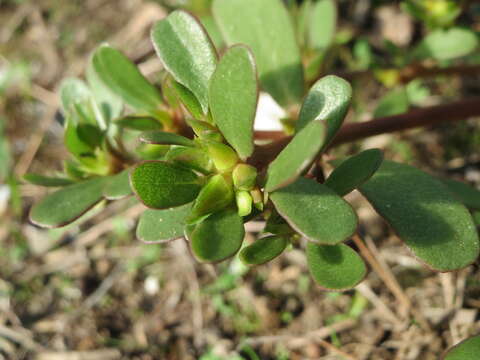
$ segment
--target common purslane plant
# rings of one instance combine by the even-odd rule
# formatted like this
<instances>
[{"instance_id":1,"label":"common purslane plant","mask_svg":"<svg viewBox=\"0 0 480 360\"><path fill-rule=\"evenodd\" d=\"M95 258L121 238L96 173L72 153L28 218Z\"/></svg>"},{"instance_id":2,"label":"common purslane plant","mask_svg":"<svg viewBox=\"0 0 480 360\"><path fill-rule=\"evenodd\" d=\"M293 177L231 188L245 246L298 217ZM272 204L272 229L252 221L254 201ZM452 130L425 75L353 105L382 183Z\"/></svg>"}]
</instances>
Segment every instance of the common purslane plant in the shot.
<instances>
[{"instance_id":1,"label":"common purslane plant","mask_svg":"<svg viewBox=\"0 0 480 360\"><path fill-rule=\"evenodd\" d=\"M254 265L265 263L277 257L290 246L300 246L306 238L306 257L312 277L324 289L341 290L353 287L363 279L367 270L362 257L347 243L357 231L358 219L355 210L343 197L356 189L370 202L421 262L437 271L452 271L469 265L477 259L479 252L478 234L469 209L480 209L480 193L465 184L451 180L441 180L411 166L383 159L383 153L377 149L366 150L345 159L324 163L320 161L340 129L350 104L352 91L348 82L334 75L322 77L307 91L298 38L288 13L280 0L218 0L213 2L213 13L227 46L220 56L203 27L192 14L177 9L152 28L152 42L165 70L159 75L160 88L151 84L121 52L108 45L101 45L91 57L86 74L87 83L79 79L65 79L60 91L65 122L65 145L73 157L64 164L65 174L60 177L26 176L26 180L44 186L62 187L33 206L30 215L32 222L42 227L56 227L68 224L103 200L114 200L133 194L149 209L142 214L137 229L137 238L149 243L158 243L186 237L195 257L201 262L219 262L237 254L244 263ZM269 93L292 117L293 138L265 167L258 160L266 149L254 142L254 125L259 89ZM265 229L254 243L244 244L244 224L254 219L265 221ZM324 181L313 175L323 167L335 168Z\"/></svg>"}]
</instances>

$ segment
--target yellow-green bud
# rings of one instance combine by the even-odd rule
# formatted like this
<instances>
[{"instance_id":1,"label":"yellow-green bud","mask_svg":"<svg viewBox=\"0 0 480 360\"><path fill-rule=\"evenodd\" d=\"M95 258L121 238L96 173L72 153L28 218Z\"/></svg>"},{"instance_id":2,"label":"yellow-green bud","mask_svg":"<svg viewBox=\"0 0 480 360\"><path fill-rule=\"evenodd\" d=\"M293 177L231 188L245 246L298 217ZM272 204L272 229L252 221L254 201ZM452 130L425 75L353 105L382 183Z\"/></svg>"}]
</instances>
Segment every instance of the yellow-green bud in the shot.
<instances>
[{"instance_id":1,"label":"yellow-green bud","mask_svg":"<svg viewBox=\"0 0 480 360\"><path fill-rule=\"evenodd\" d=\"M218 171L223 172L227 171L233 168L238 162L239 158L235 151L230 147L222 143L211 141L207 141L206 145L208 153L213 162L215 167Z\"/></svg>"},{"instance_id":2,"label":"yellow-green bud","mask_svg":"<svg viewBox=\"0 0 480 360\"><path fill-rule=\"evenodd\" d=\"M250 165L246 164L238 164L234 169L232 173L233 182L235 187L240 190L252 190L256 183L257 172L256 168Z\"/></svg>"},{"instance_id":3,"label":"yellow-green bud","mask_svg":"<svg viewBox=\"0 0 480 360\"><path fill-rule=\"evenodd\" d=\"M236 194L236 202L239 216L246 216L250 214L252 210L252 198L248 191L238 191Z\"/></svg>"}]
</instances>

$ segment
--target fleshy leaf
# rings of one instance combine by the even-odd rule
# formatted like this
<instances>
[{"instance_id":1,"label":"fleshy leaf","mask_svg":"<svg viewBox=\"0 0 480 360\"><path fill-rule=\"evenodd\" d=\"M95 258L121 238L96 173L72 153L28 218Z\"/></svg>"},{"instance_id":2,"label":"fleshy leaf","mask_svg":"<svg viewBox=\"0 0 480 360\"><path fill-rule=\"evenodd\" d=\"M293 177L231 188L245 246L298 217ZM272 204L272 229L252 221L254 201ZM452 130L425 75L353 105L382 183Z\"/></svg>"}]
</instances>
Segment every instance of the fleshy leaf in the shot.
<instances>
[{"instance_id":1,"label":"fleshy leaf","mask_svg":"<svg viewBox=\"0 0 480 360\"><path fill-rule=\"evenodd\" d=\"M238 157L235 151L229 146L225 144L213 141L205 142L208 153L218 171L223 172L232 169L238 162Z\"/></svg>"},{"instance_id":2,"label":"fleshy leaf","mask_svg":"<svg viewBox=\"0 0 480 360\"><path fill-rule=\"evenodd\" d=\"M383 160L383 153L378 149L369 149L353 156L340 163L330 175L327 179L324 184L336 192L338 195L343 196L349 193L361 185L371 177L380 166Z\"/></svg>"},{"instance_id":3,"label":"fleshy leaf","mask_svg":"<svg viewBox=\"0 0 480 360\"><path fill-rule=\"evenodd\" d=\"M293 26L288 13L280 0L214 0L212 9L215 20L228 45L232 45L240 43L248 45L252 50L257 64L260 81L263 89L269 93L282 106L297 103L301 100L304 91L303 78L303 70L298 46L296 42Z\"/></svg>"},{"instance_id":4,"label":"fleshy leaf","mask_svg":"<svg viewBox=\"0 0 480 360\"><path fill-rule=\"evenodd\" d=\"M417 57L422 58L430 56L438 60L448 60L453 59L467 55L474 51L478 47L479 41L476 34L471 30L459 27L452 27L448 29L437 29L426 36L414 53Z\"/></svg>"},{"instance_id":5,"label":"fleshy leaf","mask_svg":"<svg viewBox=\"0 0 480 360\"><path fill-rule=\"evenodd\" d=\"M320 245L308 242L306 250L308 266L312 276L319 286L325 289L338 291L350 289L362 281L366 274L366 266L362 258L351 248L347 245L343 244L331 245Z\"/></svg>"},{"instance_id":6,"label":"fleshy leaf","mask_svg":"<svg viewBox=\"0 0 480 360\"><path fill-rule=\"evenodd\" d=\"M243 248L239 255L240 259L246 264L253 265L257 265L265 263L270 261L280 255L285 249L289 242L287 238L282 236L276 236L274 235L261 238L257 240L252 244Z\"/></svg>"},{"instance_id":7,"label":"fleshy leaf","mask_svg":"<svg viewBox=\"0 0 480 360\"><path fill-rule=\"evenodd\" d=\"M42 186L49 187L61 187L75 183L71 180L66 178L56 177L50 177L37 174L30 173L23 175L23 180L24 180L29 183Z\"/></svg>"},{"instance_id":8,"label":"fleshy leaf","mask_svg":"<svg viewBox=\"0 0 480 360\"><path fill-rule=\"evenodd\" d=\"M136 116L130 115L126 116L116 119L114 123L123 128L141 131L159 130L163 128L163 124L153 117L147 116Z\"/></svg>"},{"instance_id":9,"label":"fleshy leaf","mask_svg":"<svg viewBox=\"0 0 480 360\"><path fill-rule=\"evenodd\" d=\"M115 175L107 177L105 186L103 192L105 198L109 200L116 200L127 196L133 194L130 186L129 177L129 170L127 169Z\"/></svg>"},{"instance_id":10,"label":"fleshy leaf","mask_svg":"<svg viewBox=\"0 0 480 360\"><path fill-rule=\"evenodd\" d=\"M178 82L172 79L172 86L177 96L185 107L195 119L200 119L204 118L203 109L199 102L193 93L187 88Z\"/></svg>"},{"instance_id":11,"label":"fleshy leaf","mask_svg":"<svg viewBox=\"0 0 480 360\"><path fill-rule=\"evenodd\" d=\"M311 164L320 151L323 146L326 134L326 127L324 122L314 121L303 129L299 131L274 160L270 164L267 171L267 180L265 186L265 190L270 192L285 186L295 181Z\"/></svg>"},{"instance_id":12,"label":"fleshy leaf","mask_svg":"<svg viewBox=\"0 0 480 360\"><path fill-rule=\"evenodd\" d=\"M442 182L447 186L451 193L453 193L466 207L471 209L480 210L480 191L469 185L463 182L449 179L442 179Z\"/></svg>"},{"instance_id":13,"label":"fleshy leaf","mask_svg":"<svg viewBox=\"0 0 480 360\"><path fill-rule=\"evenodd\" d=\"M320 0L315 2L312 7L309 19L308 33L307 34L310 47L315 49L324 50L330 45L334 37L336 28L337 12L336 6L334 0Z\"/></svg>"},{"instance_id":14,"label":"fleshy leaf","mask_svg":"<svg viewBox=\"0 0 480 360\"><path fill-rule=\"evenodd\" d=\"M140 137L140 141L150 144L165 145L177 145L191 147L195 146L195 143L191 140L183 136L174 133L159 131L149 131L141 134Z\"/></svg>"},{"instance_id":15,"label":"fleshy leaf","mask_svg":"<svg viewBox=\"0 0 480 360\"><path fill-rule=\"evenodd\" d=\"M242 219L233 208L216 213L210 216L190 230L186 231L187 237L190 241L191 248L193 253L198 260L204 262L218 262L226 259L232 256L240 249L245 233Z\"/></svg>"},{"instance_id":16,"label":"fleshy leaf","mask_svg":"<svg viewBox=\"0 0 480 360\"><path fill-rule=\"evenodd\" d=\"M200 182L198 176L192 171L182 167L161 161L145 161L134 168L130 175L130 182L134 192L141 201L148 207L159 209L163 209L182 205L190 202L194 200L200 191Z\"/></svg>"},{"instance_id":17,"label":"fleshy leaf","mask_svg":"<svg viewBox=\"0 0 480 360\"><path fill-rule=\"evenodd\" d=\"M430 267L439 271L448 271L460 269L472 263L479 255L479 239L471 216L466 208L449 192L447 187L438 180L420 170L410 166L385 160L373 177L359 188L361 192L379 213L392 227L398 235L402 239L418 258Z\"/></svg>"},{"instance_id":18,"label":"fleshy leaf","mask_svg":"<svg viewBox=\"0 0 480 360\"><path fill-rule=\"evenodd\" d=\"M155 115L162 103L162 99L159 91L143 76L135 65L123 54L119 51L107 45L101 45L95 52L92 59L92 63L95 71L101 80L113 93L117 95L127 104L136 109L143 110Z\"/></svg>"},{"instance_id":19,"label":"fleshy leaf","mask_svg":"<svg viewBox=\"0 0 480 360\"><path fill-rule=\"evenodd\" d=\"M146 243L161 243L176 239L183 237L186 224L185 221L190 212L192 204L190 203L185 205L173 208L160 210L148 209L141 216L136 231L137 238Z\"/></svg>"},{"instance_id":20,"label":"fleshy leaf","mask_svg":"<svg viewBox=\"0 0 480 360\"><path fill-rule=\"evenodd\" d=\"M89 88L85 82L77 78L65 78L61 83L59 93L60 91L60 98L64 114L67 115L71 114L72 111L75 111L75 106L84 106L84 104L89 104L92 100L92 94Z\"/></svg>"},{"instance_id":21,"label":"fleshy leaf","mask_svg":"<svg viewBox=\"0 0 480 360\"><path fill-rule=\"evenodd\" d=\"M475 336L471 337L450 348L444 356L442 356L442 360L478 360L480 352L480 334Z\"/></svg>"},{"instance_id":22,"label":"fleshy leaf","mask_svg":"<svg viewBox=\"0 0 480 360\"><path fill-rule=\"evenodd\" d=\"M204 174L208 174L213 168L212 162L203 149L190 147L176 146L172 146L171 148L165 156L165 161L170 162L174 162L187 167Z\"/></svg>"},{"instance_id":23,"label":"fleshy leaf","mask_svg":"<svg viewBox=\"0 0 480 360\"><path fill-rule=\"evenodd\" d=\"M227 51L220 60L210 82L209 94L210 106L214 121L222 133L226 140L237 152L242 159L245 159L251 155L254 147L253 140L253 124L257 107L258 91L257 78L254 58L250 51L247 47L240 45L236 45L227 50Z\"/></svg>"},{"instance_id":24,"label":"fleshy leaf","mask_svg":"<svg viewBox=\"0 0 480 360\"><path fill-rule=\"evenodd\" d=\"M293 228L308 239L315 242L332 245L344 241L348 238L355 232L357 225L357 217L351 206L347 202L326 186L311 179L304 178L300 178L288 186L271 193L270 197L278 212L289 224Z\"/></svg>"},{"instance_id":25,"label":"fleshy leaf","mask_svg":"<svg viewBox=\"0 0 480 360\"><path fill-rule=\"evenodd\" d=\"M341 78L333 75L329 75L322 78L314 84L308 93L302 105L298 121L296 127L297 132L306 127L310 122L322 120L326 122L327 126L327 133L323 148L326 147L333 139L343 122L349 106L352 94L352 90L350 84Z\"/></svg>"},{"instance_id":26,"label":"fleshy leaf","mask_svg":"<svg viewBox=\"0 0 480 360\"><path fill-rule=\"evenodd\" d=\"M217 56L214 47L202 26L193 16L186 12L181 10L176 10L164 19L157 22L153 27L151 36L155 49L165 68L171 73L175 80L182 84L194 94L201 105L204 114L206 114L208 109L208 85L215 68L217 60Z\"/></svg>"},{"instance_id":27,"label":"fleshy leaf","mask_svg":"<svg viewBox=\"0 0 480 360\"><path fill-rule=\"evenodd\" d=\"M102 192L105 182L104 178L98 177L82 182L67 186L46 196L39 202L34 205L30 212L30 218L33 223L39 226L49 228L65 226L78 218L102 200L103 197Z\"/></svg>"}]
</instances>

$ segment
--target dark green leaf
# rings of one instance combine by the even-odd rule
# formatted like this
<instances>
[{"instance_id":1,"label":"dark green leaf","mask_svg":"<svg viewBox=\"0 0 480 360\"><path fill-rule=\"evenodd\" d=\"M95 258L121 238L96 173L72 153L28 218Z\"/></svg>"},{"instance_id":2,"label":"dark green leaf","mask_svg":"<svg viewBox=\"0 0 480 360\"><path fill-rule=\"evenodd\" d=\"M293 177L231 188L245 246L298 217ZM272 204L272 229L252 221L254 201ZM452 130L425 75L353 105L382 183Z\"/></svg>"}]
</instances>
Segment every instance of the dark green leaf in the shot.
<instances>
[{"instance_id":1,"label":"dark green leaf","mask_svg":"<svg viewBox=\"0 0 480 360\"><path fill-rule=\"evenodd\" d=\"M447 186L451 193L455 195L457 199L461 201L466 207L471 209L480 210L480 191L469 185L463 182L458 181L449 179L442 179L442 182Z\"/></svg>"},{"instance_id":2,"label":"dark green leaf","mask_svg":"<svg viewBox=\"0 0 480 360\"><path fill-rule=\"evenodd\" d=\"M291 20L281 0L214 0L212 9L215 19L228 45L240 43L248 45L252 50L257 64L261 85L282 106L297 103L301 100L304 92L302 63Z\"/></svg>"},{"instance_id":3,"label":"dark green leaf","mask_svg":"<svg viewBox=\"0 0 480 360\"><path fill-rule=\"evenodd\" d=\"M257 265L265 263L270 261L280 255L284 250L289 243L287 238L282 236L267 236L257 240L252 244L243 248L239 255L240 259L246 264L251 265Z\"/></svg>"},{"instance_id":4,"label":"dark green leaf","mask_svg":"<svg viewBox=\"0 0 480 360\"><path fill-rule=\"evenodd\" d=\"M172 85L178 98L179 98L181 102L193 117L197 119L203 119L204 117L203 111L202 107L197 99L193 93L187 88L178 82L172 79Z\"/></svg>"},{"instance_id":5,"label":"dark green leaf","mask_svg":"<svg viewBox=\"0 0 480 360\"><path fill-rule=\"evenodd\" d=\"M74 182L71 180L66 178L54 177L49 177L37 174L30 173L23 175L23 178L26 182L37 185L48 187L60 187L72 184Z\"/></svg>"},{"instance_id":6,"label":"dark green leaf","mask_svg":"<svg viewBox=\"0 0 480 360\"><path fill-rule=\"evenodd\" d=\"M47 196L33 206L30 212L30 218L33 223L39 226L48 228L59 227L69 224L78 218L102 200L102 192L105 182L104 178L100 177L67 186Z\"/></svg>"},{"instance_id":7,"label":"dark green leaf","mask_svg":"<svg viewBox=\"0 0 480 360\"><path fill-rule=\"evenodd\" d=\"M73 122L67 119L67 123L64 136L64 142L67 149L71 153L77 157L88 156L93 156L94 148L87 142L80 137L78 129L73 123Z\"/></svg>"},{"instance_id":8,"label":"dark green leaf","mask_svg":"<svg viewBox=\"0 0 480 360\"><path fill-rule=\"evenodd\" d=\"M95 52L92 59L92 63L95 71L101 80L112 92L120 97L127 104L136 109L146 111L152 114L157 112L162 103L162 99L158 90L143 76L135 65L124 55L119 51L107 45L101 45Z\"/></svg>"},{"instance_id":9,"label":"dark green leaf","mask_svg":"<svg viewBox=\"0 0 480 360\"><path fill-rule=\"evenodd\" d=\"M189 215L192 204L190 203L185 205L169 209L159 210L147 209L141 216L136 231L137 238L144 242L151 243L160 243L165 242L183 237L186 223L185 222L186 217Z\"/></svg>"},{"instance_id":10,"label":"dark green leaf","mask_svg":"<svg viewBox=\"0 0 480 360\"><path fill-rule=\"evenodd\" d=\"M478 46L479 42L476 33L469 29L458 27L452 27L448 29L438 29L432 32L425 37L415 52L416 56L420 58L432 57L438 60L448 60L453 59L467 55L474 51Z\"/></svg>"},{"instance_id":11,"label":"dark green leaf","mask_svg":"<svg viewBox=\"0 0 480 360\"><path fill-rule=\"evenodd\" d=\"M230 48L223 56L219 62L210 82L209 94L211 111L215 123L218 127L229 144L234 148L242 159L245 159L252 154L254 146L253 141L253 124L257 105L258 93L257 76L253 56L247 47L241 45L237 45Z\"/></svg>"},{"instance_id":12,"label":"dark green leaf","mask_svg":"<svg viewBox=\"0 0 480 360\"><path fill-rule=\"evenodd\" d=\"M327 133L324 145L325 148L332 140L341 126L343 122L349 106L352 92L350 84L341 78L333 75L329 75L324 77L316 82L309 91L302 105L296 128L297 132L306 127L310 122L317 121L325 121L327 124Z\"/></svg>"},{"instance_id":13,"label":"dark green leaf","mask_svg":"<svg viewBox=\"0 0 480 360\"><path fill-rule=\"evenodd\" d=\"M130 182L133 190L141 201L147 206L152 208L161 209L183 205L194 200L200 191L200 182L198 176L192 171L182 167L161 161L146 161L136 166L130 174Z\"/></svg>"},{"instance_id":14,"label":"dark green leaf","mask_svg":"<svg viewBox=\"0 0 480 360\"><path fill-rule=\"evenodd\" d=\"M324 184L335 191L338 195L343 196L349 193L361 185L371 177L379 167L383 160L383 153L378 149L369 149L347 159L337 166L327 179Z\"/></svg>"},{"instance_id":15,"label":"dark green leaf","mask_svg":"<svg viewBox=\"0 0 480 360\"><path fill-rule=\"evenodd\" d=\"M320 0L315 2L311 10L308 29L308 38L310 47L319 50L324 50L329 47L334 37L336 28L337 12L336 5L333 0Z\"/></svg>"},{"instance_id":16,"label":"dark green leaf","mask_svg":"<svg viewBox=\"0 0 480 360\"><path fill-rule=\"evenodd\" d=\"M163 128L163 125L156 119L152 117L148 116L133 116L125 116L121 118L115 120L115 124L123 128L141 131L155 130L159 130Z\"/></svg>"},{"instance_id":17,"label":"dark green leaf","mask_svg":"<svg viewBox=\"0 0 480 360\"><path fill-rule=\"evenodd\" d=\"M326 134L326 127L324 122L318 121L314 121L296 134L290 142L270 164L267 171L267 180L265 186L265 190L270 192L285 186L296 180L311 164L323 146Z\"/></svg>"},{"instance_id":18,"label":"dark green leaf","mask_svg":"<svg viewBox=\"0 0 480 360\"><path fill-rule=\"evenodd\" d=\"M183 136L174 133L159 131L151 131L145 132L140 135L140 141L150 144L165 145L177 145L191 147L195 147L195 142Z\"/></svg>"},{"instance_id":19,"label":"dark green leaf","mask_svg":"<svg viewBox=\"0 0 480 360\"><path fill-rule=\"evenodd\" d=\"M165 67L173 76L176 80L190 90L196 97L201 105L204 114L206 114L208 109L208 85L211 77L215 69L217 58L216 52L208 36L199 22L193 16L182 10L176 10L166 18L157 22L152 29L152 40L157 53Z\"/></svg>"},{"instance_id":20,"label":"dark green leaf","mask_svg":"<svg viewBox=\"0 0 480 360\"><path fill-rule=\"evenodd\" d=\"M103 192L105 198L109 200L114 200L122 198L132 194L132 191L130 186L129 177L129 170L127 169L115 175L107 177L105 185Z\"/></svg>"},{"instance_id":21,"label":"dark green leaf","mask_svg":"<svg viewBox=\"0 0 480 360\"><path fill-rule=\"evenodd\" d=\"M407 112L410 105L409 100L406 89L404 87L392 90L391 90L384 95L379 102L374 112L374 117L382 117L391 116Z\"/></svg>"},{"instance_id":22,"label":"dark green leaf","mask_svg":"<svg viewBox=\"0 0 480 360\"><path fill-rule=\"evenodd\" d=\"M410 166L389 161L384 161L379 169L372 178L363 185L359 189L377 211L392 227L401 239L403 239L416 256L431 268L441 271L449 271L462 268L470 264L479 256L479 239L472 218L466 208L451 194L447 187L438 180L423 172Z\"/></svg>"},{"instance_id":23,"label":"dark green leaf","mask_svg":"<svg viewBox=\"0 0 480 360\"><path fill-rule=\"evenodd\" d=\"M324 289L337 291L350 289L362 281L366 274L367 269L363 260L355 251L345 244L329 245L320 245L312 243L308 243L306 248L308 266L311 274L315 281Z\"/></svg>"},{"instance_id":24,"label":"dark green leaf","mask_svg":"<svg viewBox=\"0 0 480 360\"><path fill-rule=\"evenodd\" d=\"M300 178L288 186L273 192L270 197L276 209L279 213L289 224L293 228L298 232L310 240L323 244L336 244L346 240L356 231L357 223L357 217L350 205L333 191L326 186L311 179Z\"/></svg>"},{"instance_id":25,"label":"dark green leaf","mask_svg":"<svg viewBox=\"0 0 480 360\"><path fill-rule=\"evenodd\" d=\"M228 209L223 211L213 214L197 225L191 230L187 230L187 234L193 253L197 259L203 262L219 262L232 256L240 249L245 233L242 219L234 209Z\"/></svg>"},{"instance_id":26,"label":"dark green leaf","mask_svg":"<svg viewBox=\"0 0 480 360\"><path fill-rule=\"evenodd\" d=\"M478 360L480 352L480 334L475 336L471 337L450 348L444 356L442 356L442 360Z\"/></svg>"}]
</instances>

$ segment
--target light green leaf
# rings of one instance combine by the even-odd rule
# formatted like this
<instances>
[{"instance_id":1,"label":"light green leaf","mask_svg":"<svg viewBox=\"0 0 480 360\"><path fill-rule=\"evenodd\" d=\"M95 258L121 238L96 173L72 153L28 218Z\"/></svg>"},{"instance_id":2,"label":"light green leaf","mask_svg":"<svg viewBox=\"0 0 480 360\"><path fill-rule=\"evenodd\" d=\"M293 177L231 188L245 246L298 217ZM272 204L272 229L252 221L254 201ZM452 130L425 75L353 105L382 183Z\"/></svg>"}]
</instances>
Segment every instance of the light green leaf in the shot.
<instances>
[{"instance_id":1,"label":"light green leaf","mask_svg":"<svg viewBox=\"0 0 480 360\"><path fill-rule=\"evenodd\" d=\"M380 100L374 112L374 118L383 117L396 115L404 113L408 111L410 104L407 92L405 88L401 86L401 88L391 90L384 95Z\"/></svg>"},{"instance_id":2,"label":"light green leaf","mask_svg":"<svg viewBox=\"0 0 480 360\"><path fill-rule=\"evenodd\" d=\"M263 89L269 93L282 106L298 103L304 94L303 71L299 50L296 40L291 20L281 0L214 0L212 9L214 17L228 45L240 43L248 45L252 50L257 64L260 81Z\"/></svg>"},{"instance_id":3,"label":"light green leaf","mask_svg":"<svg viewBox=\"0 0 480 360\"><path fill-rule=\"evenodd\" d=\"M78 158L85 156L94 156L94 147L91 146L91 144L81 137L79 133L78 127L73 124L73 121L67 118L67 122L64 137L64 141L65 145L69 152ZM94 130L95 134L99 131ZM83 133L86 134L85 130Z\"/></svg>"},{"instance_id":4,"label":"light green leaf","mask_svg":"<svg viewBox=\"0 0 480 360\"><path fill-rule=\"evenodd\" d=\"M115 124L123 128L141 131L155 130L159 130L163 128L163 125L156 118L148 116L138 116L130 115L119 118L114 121Z\"/></svg>"},{"instance_id":5,"label":"light green leaf","mask_svg":"<svg viewBox=\"0 0 480 360\"><path fill-rule=\"evenodd\" d=\"M332 0L319 0L314 3L310 14L308 30L308 38L310 47L314 49L323 50L329 47L334 37L336 28L337 14L336 3Z\"/></svg>"},{"instance_id":6,"label":"light green leaf","mask_svg":"<svg viewBox=\"0 0 480 360\"><path fill-rule=\"evenodd\" d=\"M92 98L92 94L89 88L85 82L77 78L65 78L60 85L60 98L64 114L67 115L74 109L74 105L89 102Z\"/></svg>"},{"instance_id":7,"label":"light green leaf","mask_svg":"<svg viewBox=\"0 0 480 360\"><path fill-rule=\"evenodd\" d=\"M480 334L475 336L471 337L450 348L444 356L442 356L442 360L478 360L480 352Z\"/></svg>"},{"instance_id":8,"label":"light green leaf","mask_svg":"<svg viewBox=\"0 0 480 360\"><path fill-rule=\"evenodd\" d=\"M327 123L327 134L323 147L326 147L333 139L343 122L351 100L352 92L350 84L341 78L333 75L329 75L322 78L313 85L303 102L296 128L297 132L306 127L310 122L322 120Z\"/></svg>"},{"instance_id":9,"label":"light green leaf","mask_svg":"<svg viewBox=\"0 0 480 360\"><path fill-rule=\"evenodd\" d=\"M215 166L217 170L221 172L225 172L233 168L238 162L238 157L236 153L230 146L214 141L205 141L205 146L209 155Z\"/></svg>"},{"instance_id":10,"label":"light green leaf","mask_svg":"<svg viewBox=\"0 0 480 360\"><path fill-rule=\"evenodd\" d=\"M176 96L180 99L181 102L189 112L195 119L202 119L206 116L204 116L202 107L197 99L193 93L187 88L178 82L172 79L172 87L175 92Z\"/></svg>"},{"instance_id":11,"label":"light green leaf","mask_svg":"<svg viewBox=\"0 0 480 360\"><path fill-rule=\"evenodd\" d=\"M478 210L480 210L480 191L469 185L463 182L458 181L449 179L442 179L442 181L448 188L452 194L468 208Z\"/></svg>"},{"instance_id":12,"label":"light green leaf","mask_svg":"<svg viewBox=\"0 0 480 360\"><path fill-rule=\"evenodd\" d=\"M154 131L149 131L145 132L140 135L140 141L150 144L165 145L178 145L190 147L194 147L196 145L195 142L183 136L174 133L152 130Z\"/></svg>"},{"instance_id":13,"label":"light green leaf","mask_svg":"<svg viewBox=\"0 0 480 360\"><path fill-rule=\"evenodd\" d=\"M200 182L198 176L192 171L182 167L161 161L145 161L134 168L130 175L130 182L133 190L139 199L148 207L159 209L163 209L182 205L194 200L200 191Z\"/></svg>"},{"instance_id":14,"label":"light green leaf","mask_svg":"<svg viewBox=\"0 0 480 360\"><path fill-rule=\"evenodd\" d=\"M159 210L147 209L141 216L136 231L137 238L146 243L161 243L176 239L183 237L186 224L185 221L190 212L192 204L190 203L185 205L169 209Z\"/></svg>"},{"instance_id":15,"label":"light green leaf","mask_svg":"<svg viewBox=\"0 0 480 360\"><path fill-rule=\"evenodd\" d=\"M340 163L330 175L325 182L326 186L333 190L342 197L349 193L361 185L371 177L379 167L383 160L383 153L378 149L369 149L353 156Z\"/></svg>"},{"instance_id":16,"label":"light green leaf","mask_svg":"<svg viewBox=\"0 0 480 360\"><path fill-rule=\"evenodd\" d=\"M299 178L293 183L270 194L270 198L279 214L284 218L293 229L310 240L318 243L331 245L339 243L346 240L355 232L357 225L357 217L351 206L333 191L326 186L311 179Z\"/></svg>"},{"instance_id":17,"label":"light green leaf","mask_svg":"<svg viewBox=\"0 0 480 360\"><path fill-rule=\"evenodd\" d=\"M379 169L372 178L359 188L361 192L379 213L392 227L398 235L421 261L433 269L441 271L448 271L460 269L472 263L479 255L479 239L471 216L467 210L450 192L447 187L438 180L420 170L410 166L385 160Z\"/></svg>"},{"instance_id":18,"label":"light green leaf","mask_svg":"<svg viewBox=\"0 0 480 360\"><path fill-rule=\"evenodd\" d=\"M248 158L252 153L254 148L253 139L253 124L256 111L258 96L258 91L257 78L254 58L249 49L242 45L236 45L227 50L219 62L210 82L209 94L211 111L215 123L218 127L227 141L237 152L242 160Z\"/></svg>"},{"instance_id":19,"label":"light green leaf","mask_svg":"<svg viewBox=\"0 0 480 360\"><path fill-rule=\"evenodd\" d=\"M319 286L325 289L338 291L345 290L352 288L364 279L367 271L366 266L363 260L355 251L345 244L329 245L320 245L308 242L306 251L309 270L312 276Z\"/></svg>"},{"instance_id":20,"label":"light green leaf","mask_svg":"<svg viewBox=\"0 0 480 360\"><path fill-rule=\"evenodd\" d=\"M311 164L322 148L326 137L326 127L324 122L318 121L314 121L303 129L299 131L274 160L270 164L267 171L267 180L265 186L266 191L271 192L287 185L295 181Z\"/></svg>"},{"instance_id":21,"label":"light green leaf","mask_svg":"<svg viewBox=\"0 0 480 360\"><path fill-rule=\"evenodd\" d=\"M213 168L212 162L203 149L197 148L178 146L172 146L171 148L165 156L165 161L170 162L177 163L183 166L190 168L203 174L207 174L211 172Z\"/></svg>"},{"instance_id":22,"label":"light green leaf","mask_svg":"<svg viewBox=\"0 0 480 360\"><path fill-rule=\"evenodd\" d=\"M217 60L217 56L214 47L202 26L193 16L186 12L181 10L176 10L166 18L157 22L153 27L151 36L156 51L164 66L172 75L176 80L190 90L196 97L201 105L204 115L208 110L208 85L215 68Z\"/></svg>"},{"instance_id":23,"label":"light green leaf","mask_svg":"<svg viewBox=\"0 0 480 360\"><path fill-rule=\"evenodd\" d=\"M240 259L246 264L251 265L257 265L265 263L270 261L280 255L285 249L289 242L287 238L282 236L277 236L268 236L261 238L257 240L252 244L243 248L239 255Z\"/></svg>"},{"instance_id":24,"label":"light green leaf","mask_svg":"<svg viewBox=\"0 0 480 360\"><path fill-rule=\"evenodd\" d=\"M49 228L65 226L78 218L102 200L103 197L102 192L105 182L104 178L100 177L71 185L65 187L44 197L41 201L35 204L30 211L30 220L35 224L39 226Z\"/></svg>"},{"instance_id":25,"label":"light green leaf","mask_svg":"<svg viewBox=\"0 0 480 360\"><path fill-rule=\"evenodd\" d=\"M102 45L96 49L92 59L93 66L96 73L104 84L115 94L134 109L146 111L152 114L156 114L162 103L162 99L159 91L142 75L137 67L124 55L119 51L107 45Z\"/></svg>"},{"instance_id":26,"label":"light green leaf","mask_svg":"<svg viewBox=\"0 0 480 360\"><path fill-rule=\"evenodd\" d=\"M133 194L130 186L129 177L129 168L115 175L110 176L106 178L106 183L103 192L104 197L109 200L116 200L127 196Z\"/></svg>"},{"instance_id":27,"label":"light green leaf","mask_svg":"<svg viewBox=\"0 0 480 360\"><path fill-rule=\"evenodd\" d=\"M218 262L226 259L232 256L240 249L245 233L242 219L234 209L228 209L214 214L210 216L190 230L187 230L186 234L191 246L193 253L198 260L204 262Z\"/></svg>"},{"instance_id":28,"label":"light green leaf","mask_svg":"<svg viewBox=\"0 0 480 360\"><path fill-rule=\"evenodd\" d=\"M65 178L57 177L49 177L37 174L30 173L23 175L23 180L24 180L29 183L42 186L49 187L60 187L73 184L73 181L69 179Z\"/></svg>"}]
</instances>

